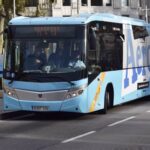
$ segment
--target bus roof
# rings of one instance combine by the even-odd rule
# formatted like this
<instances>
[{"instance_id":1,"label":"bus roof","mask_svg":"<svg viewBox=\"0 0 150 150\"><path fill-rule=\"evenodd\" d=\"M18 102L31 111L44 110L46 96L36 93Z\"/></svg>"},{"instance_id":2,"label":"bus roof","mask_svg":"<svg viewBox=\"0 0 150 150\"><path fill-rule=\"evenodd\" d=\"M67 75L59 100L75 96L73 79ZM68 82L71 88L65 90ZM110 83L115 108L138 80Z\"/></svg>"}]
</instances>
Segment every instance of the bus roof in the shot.
<instances>
[{"instance_id":1,"label":"bus roof","mask_svg":"<svg viewBox=\"0 0 150 150\"><path fill-rule=\"evenodd\" d=\"M78 16L68 17L34 17L36 18L30 17L17 17L10 20L9 25L61 25L65 24L63 25L69 24L67 25L82 24L87 24L93 21L100 21L109 22L120 23L136 25L143 25L147 23L143 20L132 18L120 16L115 15L107 13L96 13L94 14L82 14Z\"/></svg>"}]
</instances>

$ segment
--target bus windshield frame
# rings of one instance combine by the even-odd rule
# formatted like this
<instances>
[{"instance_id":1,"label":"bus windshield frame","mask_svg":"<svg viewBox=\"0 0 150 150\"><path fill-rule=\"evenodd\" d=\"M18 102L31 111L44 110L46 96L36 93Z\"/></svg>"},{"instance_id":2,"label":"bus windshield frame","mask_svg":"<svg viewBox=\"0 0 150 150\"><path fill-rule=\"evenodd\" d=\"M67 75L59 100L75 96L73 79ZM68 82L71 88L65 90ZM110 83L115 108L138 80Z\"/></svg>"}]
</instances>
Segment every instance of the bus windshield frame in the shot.
<instances>
[{"instance_id":1,"label":"bus windshield frame","mask_svg":"<svg viewBox=\"0 0 150 150\"><path fill-rule=\"evenodd\" d=\"M28 26L20 26L10 25L8 31L8 35L6 45L7 43L4 65L4 78L9 79L15 78L15 80L47 82L48 81L57 81L61 79L57 78L50 79L49 77L54 76L60 76L65 78L71 81L73 81L87 77L86 60L86 29L84 25L61 25L49 26L45 25L39 26L40 25ZM56 64L53 64L55 60Z\"/></svg>"}]
</instances>

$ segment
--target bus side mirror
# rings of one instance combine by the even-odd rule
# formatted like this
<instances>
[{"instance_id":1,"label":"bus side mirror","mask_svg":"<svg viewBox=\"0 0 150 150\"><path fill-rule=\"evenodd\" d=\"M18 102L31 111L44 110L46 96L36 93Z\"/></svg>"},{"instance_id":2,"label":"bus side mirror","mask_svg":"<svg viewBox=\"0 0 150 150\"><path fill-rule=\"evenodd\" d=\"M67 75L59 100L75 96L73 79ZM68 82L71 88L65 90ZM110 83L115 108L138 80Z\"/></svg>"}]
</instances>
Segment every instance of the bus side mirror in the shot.
<instances>
[{"instance_id":1,"label":"bus side mirror","mask_svg":"<svg viewBox=\"0 0 150 150\"><path fill-rule=\"evenodd\" d=\"M121 42L125 42L125 37L123 33L118 33L115 35L123 41Z\"/></svg>"}]
</instances>

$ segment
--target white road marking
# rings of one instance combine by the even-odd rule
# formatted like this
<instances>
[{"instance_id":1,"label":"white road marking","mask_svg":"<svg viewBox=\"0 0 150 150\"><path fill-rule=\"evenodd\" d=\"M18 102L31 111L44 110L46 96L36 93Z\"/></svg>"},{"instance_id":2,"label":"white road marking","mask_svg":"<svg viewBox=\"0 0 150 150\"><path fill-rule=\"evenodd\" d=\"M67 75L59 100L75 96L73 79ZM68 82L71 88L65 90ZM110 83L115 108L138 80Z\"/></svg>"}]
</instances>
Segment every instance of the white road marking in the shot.
<instances>
[{"instance_id":1,"label":"white road marking","mask_svg":"<svg viewBox=\"0 0 150 150\"><path fill-rule=\"evenodd\" d=\"M147 113L150 113L150 110L148 110Z\"/></svg>"},{"instance_id":2,"label":"white road marking","mask_svg":"<svg viewBox=\"0 0 150 150\"><path fill-rule=\"evenodd\" d=\"M135 116L131 116L131 117L118 121L114 123L108 125L108 127L111 127L122 123L132 119L137 118Z\"/></svg>"},{"instance_id":3,"label":"white road marking","mask_svg":"<svg viewBox=\"0 0 150 150\"><path fill-rule=\"evenodd\" d=\"M81 138L92 134L96 132L97 131L92 131L85 133L81 135L68 139L61 142L62 143L67 143L75 140Z\"/></svg>"}]
</instances>

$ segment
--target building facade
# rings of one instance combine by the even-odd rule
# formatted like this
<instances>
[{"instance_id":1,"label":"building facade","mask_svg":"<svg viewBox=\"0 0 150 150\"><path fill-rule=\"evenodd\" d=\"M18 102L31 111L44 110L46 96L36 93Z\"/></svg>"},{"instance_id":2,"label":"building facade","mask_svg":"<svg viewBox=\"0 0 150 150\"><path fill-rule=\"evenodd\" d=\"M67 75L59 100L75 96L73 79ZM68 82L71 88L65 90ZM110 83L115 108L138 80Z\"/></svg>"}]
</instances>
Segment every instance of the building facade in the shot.
<instances>
[{"instance_id":1,"label":"building facade","mask_svg":"<svg viewBox=\"0 0 150 150\"><path fill-rule=\"evenodd\" d=\"M112 13L117 15L126 16L130 17L137 18L145 19L146 15L146 10L147 12L147 17L149 20L150 22L150 19L149 9L145 10L147 4L147 8L150 8L150 1L148 0L56 0L58 1L53 4L53 16L70 16L79 14L84 13L94 13L99 12L106 13Z\"/></svg>"},{"instance_id":2,"label":"building facade","mask_svg":"<svg viewBox=\"0 0 150 150\"><path fill-rule=\"evenodd\" d=\"M150 0L54 0L54 2L52 6L52 10L51 7L49 5L49 0L27 0L26 10L25 14L28 16L36 16L36 14L39 10L40 11L42 16L49 16L51 13L48 12L52 12L52 15L55 16L71 16L80 14L85 13L95 13L99 12L106 13L112 13L118 15L130 17L143 19L145 20L149 20L150 23L150 9L149 11L150 5ZM147 11L146 9L147 7Z\"/></svg>"}]
</instances>

